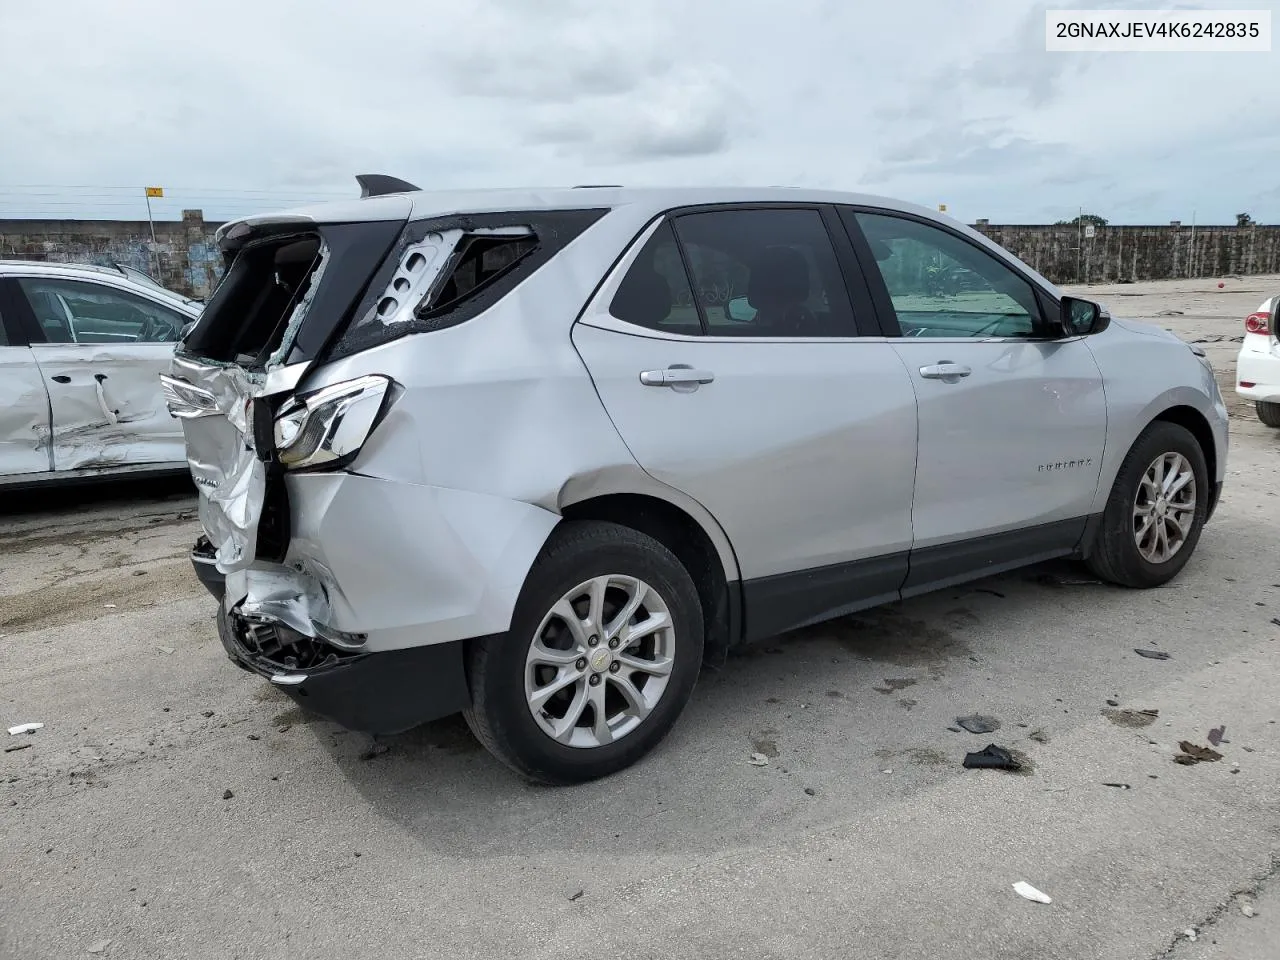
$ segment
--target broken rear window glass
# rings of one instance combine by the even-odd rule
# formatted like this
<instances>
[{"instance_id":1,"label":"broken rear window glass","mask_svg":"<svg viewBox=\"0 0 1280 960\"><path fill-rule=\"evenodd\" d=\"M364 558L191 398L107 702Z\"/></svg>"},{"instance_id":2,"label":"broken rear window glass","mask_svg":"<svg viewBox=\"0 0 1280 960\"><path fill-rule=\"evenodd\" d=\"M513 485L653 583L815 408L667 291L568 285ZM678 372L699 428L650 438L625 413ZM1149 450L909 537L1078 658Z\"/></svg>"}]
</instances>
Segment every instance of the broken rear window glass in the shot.
<instances>
[{"instance_id":1,"label":"broken rear window glass","mask_svg":"<svg viewBox=\"0 0 1280 960\"><path fill-rule=\"evenodd\" d=\"M205 309L205 320L192 331L187 346L196 354L213 360L234 362L251 368L262 366L281 344L290 321L300 309L304 310L317 283L323 258L321 239L313 235L294 235L246 247L239 252Z\"/></svg>"},{"instance_id":2,"label":"broken rear window glass","mask_svg":"<svg viewBox=\"0 0 1280 960\"><path fill-rule=\"evenodd\" d=\"M452 309L468 297L495 281L537 248L537 241L530 229L521 227L495 234L463 234L446 269L444 280L418 310L418 316L424 318L437 316Z\"/></svg>"}]
</instances>

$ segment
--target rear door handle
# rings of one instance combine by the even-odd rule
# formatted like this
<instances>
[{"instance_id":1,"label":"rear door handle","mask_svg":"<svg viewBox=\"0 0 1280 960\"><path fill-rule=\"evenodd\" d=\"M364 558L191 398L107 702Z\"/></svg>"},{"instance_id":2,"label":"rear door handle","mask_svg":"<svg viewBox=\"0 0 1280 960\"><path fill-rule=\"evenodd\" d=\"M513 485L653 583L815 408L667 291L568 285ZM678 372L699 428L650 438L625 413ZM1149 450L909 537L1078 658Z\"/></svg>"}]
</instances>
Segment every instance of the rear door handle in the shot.
<instances>
[{"instance_id":1,"label":"rear door handle","mask_svg":"<svg viewBox=\"0 0 1280 960\"><path fill-rule=\"evenodd\" d=\"M71 377L66 375L54 375L50 378L56 382L62 384L66 384L71 382Z\"/></svg>"},{"instance_id":2,"label":"rear door handle","mask_svg":"<svg viewBox=\"0 0 1280 960\"><path fill-rule=\"evenodd\" d=\"M644 386L667 386L708 384L714 381L714 373L708 371L695 369L684 365L672 365L666 369L642 371L639 379Z\"/></svg>"},{"instance_id":3,"label":"rear door handle","mask_svg":"<svg viewBox=\"0 0 1280 960\"><path fill-rule=\"evenodd\" d=\"M941 361L935 364L920 367L920 374L923 378L943 380L949 382L955 382L962 378L971 375L970 367L948 361Z\"/></svg>"}]
</instances>

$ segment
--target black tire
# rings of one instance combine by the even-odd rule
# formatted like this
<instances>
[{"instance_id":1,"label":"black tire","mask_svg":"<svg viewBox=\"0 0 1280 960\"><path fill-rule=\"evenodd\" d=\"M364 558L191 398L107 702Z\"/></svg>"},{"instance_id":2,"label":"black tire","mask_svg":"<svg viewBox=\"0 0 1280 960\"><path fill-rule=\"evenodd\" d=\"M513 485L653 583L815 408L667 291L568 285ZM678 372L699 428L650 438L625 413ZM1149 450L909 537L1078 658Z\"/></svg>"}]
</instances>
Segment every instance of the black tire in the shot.
<instances>
[{"instance_id":1,"label":"black tire","mask_svg":"<svg viewBox=\"0 0 1280 960\"><path fill-rule=\"evenodd\" d=\"M1122 463L1103 514L1101 523L1085 556L1086 563L1096 576L1116 584L1133 588L1149 588L1162 585L1177 575L1189 560L1198 542L1206 517L1209 494L1209 481L1204 453L1193 435L1186 429L1171 422L1155 421L1137 439ZM1181 548L1163 563L1152 563L1141 555L1134 535L1133 510L1140 480L1147 469L1159 456L1166 453L1179 453L1186 457L1192 468L1196 487L1193 527Z\"/></svg>"},{"instance_id":2,"label":"black tire","mask_svg":"<svg viewBox=\"0 0 1280 960\"><path fill-rule=\"evenodd\" d=\"M619 524L589 521L566 521L557 526L527 577L514 611L511 628L506 634L474 641L468 653L468 675L473 705L463 714L473 733L493 755L523 776L541 783L564 785L598 779L630 766L654 748L671 730L692 694L702 664L703 618L696 586L681 562L657 540ZM557 742L534 720L525 691L526 658L536 631L552 606L577 585L593 578L613 574L637 577L657 591L669 609L675 637L672 668L666 688L648 716L635 729L611 743L594 747L570 747Z\"/></svg>"},{"instance_id":3,"label":"black tire","mask_svg":"<svg viewBox=\"0 0 1280 960\"><path fill-rule=\"evenodd\" d=\"M1256 412L1259 419L1264 425L1274 428L1280 428L1280 403L1259 401L1255 401L1255 406Z\"/></svg>"}]
</instances>

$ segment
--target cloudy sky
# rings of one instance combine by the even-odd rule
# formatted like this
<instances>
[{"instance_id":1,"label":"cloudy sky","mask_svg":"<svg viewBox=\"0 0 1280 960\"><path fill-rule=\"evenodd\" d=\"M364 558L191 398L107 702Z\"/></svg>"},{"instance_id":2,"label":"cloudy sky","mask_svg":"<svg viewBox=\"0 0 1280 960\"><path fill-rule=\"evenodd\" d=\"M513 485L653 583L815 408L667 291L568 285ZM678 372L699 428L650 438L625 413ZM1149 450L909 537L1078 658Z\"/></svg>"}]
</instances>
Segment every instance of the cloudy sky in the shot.
<instances>
[{"instance_id":1,"label":"cloudy sky","mask_svg":"<svg viewBox=\"0 0 1280 960\"><path fill-rule=\"evenodd\" d=\"M1048 8L1275 8L1276 0L1213 3L989 0L443 0L221 0L213 5L154 0L0 0L0 60L7 78L0 99L0 216L143 218L142 186L165 186L157 217L198 206L212 220L313 200L356 195L356 172L387 172L428 188L596 183L812 185L893 195L936 206L966 221L1037 222L1071 217L1082 207L1118 223L1229 222L1242 210L1264 223L1280 220L1280 53L1046 53L1044 10Z\"/></svg>"}]
</instances>

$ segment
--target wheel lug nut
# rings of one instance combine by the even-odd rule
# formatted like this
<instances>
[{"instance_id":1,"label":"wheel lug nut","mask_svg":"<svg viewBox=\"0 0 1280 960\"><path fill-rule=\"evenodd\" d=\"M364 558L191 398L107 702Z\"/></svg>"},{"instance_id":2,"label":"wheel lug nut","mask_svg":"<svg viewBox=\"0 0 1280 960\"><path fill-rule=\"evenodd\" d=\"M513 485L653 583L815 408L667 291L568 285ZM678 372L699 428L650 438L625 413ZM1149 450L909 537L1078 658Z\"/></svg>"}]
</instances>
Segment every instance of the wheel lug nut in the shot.
<instances>
[{"instance_id":1,"label":"wheel lug nut","mask_svg":"<svg viewBox=\"0 0 1280 960\"><path fill-rule=\"evenodd\" d=\"M620 670L621 664L617 662L615 662L610 665L609 669L611 673L616 673Z\"/></svg>"},{"instance_id":2,"label":"wheel lug nut","mask_svg":"<svg viewBox=\"0 0 1280 960\"><path fill-rule=\"evenodd\" d=\"M579 658L576 662L575 667L580 670L585 669L587 665L587 662L585 658Z\"/></svg>"},{"instance_id":3,"label":"wheel lug nut","mask_svg":"<svg viewBox=\"0 0 1280 960\"><path fill-rule=\"evenodd\" d=\"M599 674L592 674L589 680L590 685L598 685L601 681Z\"/></svg>"},{"instance_id":4,"label":"wheel lug nut","mask_svg":"<svg viewBox=\"0 0 1280 960\"><path fill-rule=\"evenodd\" d=\"M612 649L616 649L619 645L620 640L616 637L608 641L608 646Z\"/></svg>"},{"instance_id":5,"label":"wheel lug nut","mask_svg":"<svg viewBox=\"0 0 1280 960\"><path fill-rule=\"evenodd\" d=\"M598 636L593 635L588 638L588 642L589 646L594 647L598 645L599 641Z\"/></svg>"}]
</instances>

